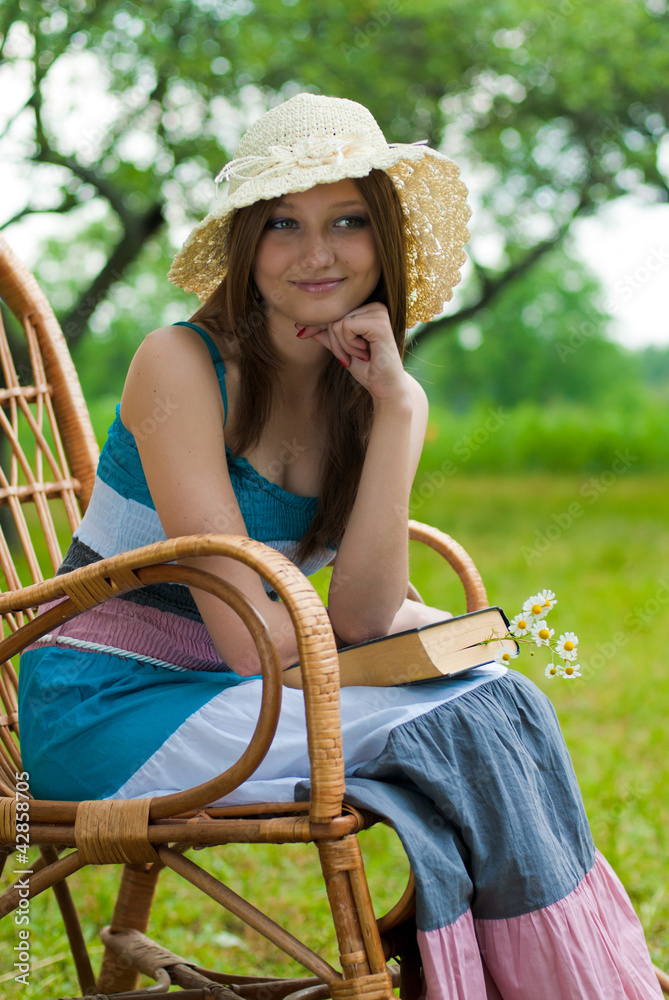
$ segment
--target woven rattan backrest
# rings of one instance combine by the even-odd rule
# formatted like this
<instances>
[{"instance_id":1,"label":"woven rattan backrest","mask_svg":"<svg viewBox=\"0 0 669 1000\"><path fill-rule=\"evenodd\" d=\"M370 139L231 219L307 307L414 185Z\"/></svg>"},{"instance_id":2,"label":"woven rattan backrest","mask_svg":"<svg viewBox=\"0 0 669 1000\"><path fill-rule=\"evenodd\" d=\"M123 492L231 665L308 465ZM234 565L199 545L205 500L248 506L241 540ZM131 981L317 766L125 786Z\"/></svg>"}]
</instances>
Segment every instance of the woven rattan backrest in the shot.
<instances>
[{"instance_id":1,"label":"woven rattan backrest","mask_svg":"<svg viewBox=\"0 0 669 1000\"><path fill-rule=\"evenodd\" d=\"M62 560L61 543L77 526L90 497L96 470L98 450L79 382L62 332L46 299L32 276L0 235L0 297L14 316L10 340L0 314L0 507L0 588L11 591L52 576ZM5 710L0 717L0 785L6 784L7 769L19 760L14 737L16 730L16 675L11 663L0 664L0 696ZM34 614L30 611L4 615L3 634L16 629Z\"/></svg>"}]
</instances>

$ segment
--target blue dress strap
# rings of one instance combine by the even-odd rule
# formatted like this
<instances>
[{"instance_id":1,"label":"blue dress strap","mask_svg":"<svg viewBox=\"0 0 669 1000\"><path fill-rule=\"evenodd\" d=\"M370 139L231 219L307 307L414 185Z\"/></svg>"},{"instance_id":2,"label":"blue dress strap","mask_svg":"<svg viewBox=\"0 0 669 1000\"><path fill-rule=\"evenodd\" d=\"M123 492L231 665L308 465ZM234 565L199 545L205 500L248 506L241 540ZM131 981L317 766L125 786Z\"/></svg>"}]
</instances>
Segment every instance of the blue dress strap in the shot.
<instances>
[{"instance_id":1,"label":"blue dress strap","mask_svg":"<svg viewBox=\"0 0 669 1000\"><path fill-rule=\"evenodd\" d=\"M190 328L196 331L202 338L206 344L215 366L218 380L224 405L224 425L227 420L228 406L225 378L226 371L224 362L217 347L214 343L211 337L202 327L187 321L178 321L172 325L182 325Z\"/></svg>"}]
</instances>

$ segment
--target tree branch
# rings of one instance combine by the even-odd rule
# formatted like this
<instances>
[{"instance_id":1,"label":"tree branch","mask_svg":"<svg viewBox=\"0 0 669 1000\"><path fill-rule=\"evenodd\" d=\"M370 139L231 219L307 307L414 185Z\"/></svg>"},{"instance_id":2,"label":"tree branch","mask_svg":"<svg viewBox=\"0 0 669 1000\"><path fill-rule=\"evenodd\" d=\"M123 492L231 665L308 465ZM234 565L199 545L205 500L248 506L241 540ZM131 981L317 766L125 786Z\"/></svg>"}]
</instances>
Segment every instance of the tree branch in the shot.
<instances>
[{"instance_id":1,"label":"tree branch","mask_svg":"<svg viewBox=\"0 0 669 1000\"><path fill-rule=\"evenodd\" d=\"M163 205L158 200L142 214L132 213L124 203L123 192L94 168L79 163L74 157L65 155L54 149L46 132L42 115L42 99L41 84L43 76L36 53L35 67L36 81L35 90L28 103L35 109L35 134L38 150L32 160L64 167L83 182L92 185L101 197L105 198L120 219L123 229L123 235L107 261L74 306L62 321L63 330L71 345L77 342L86 329L89 318L107 294L110 287L121 278L126 267L138 256L144 244L164 223ZM17 217L27 214L31 211L27 206Z\"/></svg>"},{"instance_id":2,"label":"tree branch","mask_svg":"<svg viewBox=\"0 0 669 1000\"><path fill-rule=\"evenodd\" d=\"M577 207L567 221L560 227L555 237L542 241L534 246L525 256L500 274L492 277L478 265L474 265L478 273L482 275L481 290L479 297L474 303L461 309L457 312L440 318L419 327L409 341L412 349L425 342L427 338L433 336L474 317L480 310L491 304L508 285L532 268L543 255L560 244L569 230L575 218L589 206L590 202L584 187Z\"/></svg>"},{"instance_id":3,"label":"tree branch","mask_svg":"<svg viewBox=\"0 0 669 1000\"><path fill-rule=\"evenodd\" d=\"M154 235L164 222L163 207L160 203L154 203L143 215L133 217L132 224L125 232L106 263L84 293L80 297L77 303L61 321L61 326L71 348L80 338L85 331L90 317L100 303L106 296L111 286L122 278L124 270L140 253L147 239Z\"/></svg>"},{"instance_id":4,"label":"tree branch","mask_svg":"<svg viewBox=\"0 0 669 1000\"><path fill-rule=\"evenodd\" d=\"M64 155L40 142L40 152L38 156L33 158L42 162L64 167L85 183L91 184L109 203L121 220L124 225L131 224L134 217L128 210L123 201L122 192L95 170L78 163L74 158Z\"/></svg>"},{"instance_id":5,"label":"tree branch","mask_svg":"<svg viewBox=\"0 0 669 1000\"><path fill-rule=\"evenodd\" d=\"M6 221L0 224L0 229L4 229L26 217L33 214L60 213L67 212L77 207L81 204L74 195L68 194L62 200L59 205L49 208L35 208L29 205L25 206Z\"/></svg>"},{"instance_id":6,"label":"tree branch","mask_svg":"<svg viewBox=\"0 0 669 1000\"><path fill-rule=\"evenodd\" d=\"M42 75L40 75L36 49L36 57L35 61L36 83L35 89L28 102L33 107L35 115L35 138L39 149L32 158L35 161L65 167L81 180L92 185L110 204L121 220L124 227L132 223L133 217L124 204L121 192L94 169L82 165L73 157L64 155L53 148L45 130L42 114L42 96L41 89Z\"/></svg>"},{"instance_id":7,"label":"tree branch","mask_svg":"<svg viewBox=\"0 0 669 1000\"><path fill-rule=\"evenodd\" d=\"M669 183L664 175L660 171L657 162L657 155L655 161L648 169L652 181L663 193L669 201ZM658 141L653 133L645 125L638 125L635 127L650 140L655 146L657 153L659 145Z\"/></svg>"},{"instance_id":8,"label":"tree branch","mask_svg":"<svg viewBox=\"0 0 669 1000\"><path fill-rule=\"evenodd\" d=\"M7 121L4 127L0 133L0 138L4 138L20 115L29 107L31 106L32 100L34 95L31 95L16 111ZM0 58L1 60L1 53Z\"/></svg>"}]
</instances>

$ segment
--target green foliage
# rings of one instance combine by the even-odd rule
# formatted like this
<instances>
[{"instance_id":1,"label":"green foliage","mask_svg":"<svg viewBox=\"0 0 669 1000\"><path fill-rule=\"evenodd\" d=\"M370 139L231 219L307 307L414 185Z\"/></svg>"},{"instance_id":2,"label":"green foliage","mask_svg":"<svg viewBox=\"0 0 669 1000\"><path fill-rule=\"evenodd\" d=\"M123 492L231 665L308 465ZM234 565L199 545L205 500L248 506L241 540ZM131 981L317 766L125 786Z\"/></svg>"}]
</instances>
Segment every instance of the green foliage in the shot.
<instances>
[{"instance_id":1,"label":"green foliage","mask_svg":"<svg viewBox=\"0 0 669 1000\"><path fill-rule=\"evenodd\" d=\"M149 331L188 318L198 306L197 297L187 295L165 279L171 262L171 255L163 240L156 238L145 244L140 255L127 270L124 282L115 285L92 317L90 334L72 346L72 353L86 399L95 409L116 403L120 399L129 363L141 341ZM70 278L70 287L73 292L74 281Z\"/></svg>"},{"instance_id":2,"label":"green foliage","mask_svg":"<svg viewBox=\"0 0 669 1000\"><path fill-rule=\"evenodd\" d=\"M461 413L482 402L510 407L523 400L543 405L566 401L595 406L606 405L614 401L617 409L642 393L641 371L634 355L605 339L607 316L598 305L598 285L584 267L559 248L546 255L520 279L508 285L490 307L479 310L475 319L441 336L431 338L420 344L408 363L411 371L423 384L432 400Z\"/></svg>"},{"instance_id":3,"label":"green foliage","mask_svg":"<svg viewBox=\"0 0 669 1000\"><path fill-rule=\"evenodd\" d=\"M634 475L642 471L661 471L669 466L669 440L666 434L666 403L650 399L631 406L601 410L567 403L556 403L545 406L528 401L511 408L499 406L479 406L461 415L432 405L427 439L420 465L428 477L426 488L429 492L429 470L438 469L447 480L464 471L468 473L503 473L536 470L585 474L604 474L617 464L620 454L625 456L625 472ZM414 492L420 488L420 474L414 487Z\"/></svg>"},{"instance_id":4,"label":"green foliage","mask_svg":"<svg viewBox=\"0 0 669 1000\"><path fill-rule=\"evenodd\" d=\"M658 397L663 399L665 403L669 401L669 349L651 346L639 353L639 361L643 378L646 384L654 390Z\"/></svg>"},{"instance_id":5,"label":"green foliage","mask_svg":"<svg viewBox=\"0 0 669 1000\"><path fill-rule=\"evenodd\" d=\"M85 318L111 284L131 281L124 271L165 220L171 225L157 256L168 256L193 222L212 206L212 177L232 154L242 130L269 105L304 88L365 101L392 142L425 139L460 159L479 201L475 228L495 234L501 250L494 268L477 267L466 296L472 301L480 284L523 260L527 251L562 231L575 213L591 212L607 200L638 189L647 198L667 198L667 180L658 158L666 127L669 58L665 34L667 14L662 0L646 3L618 0L592 5L566 0L546 5L536 0L497 0L482 7L462 0L344 0L334 5L327 0L177 0L172 4L81 0L61 6L57 0L21 0L3 5L0 15L0 42L5 74L17 82L3 115L5 134L22 157L31 195L13 218L44 211L73 215L75 225L58 234L59 247L40 255L39 278L43 260L62 286L73 285L59 308L74 304L75 320ZM112 261L120 247L119 267L99 271L101 289L90 283L98 254L85 255L89 243ZM143 297L160 314L167 291L163 282ZM76 239L86 260L80 269L64 248ZM87 229L93 216L104 219L104 231Z\"/></svg>"}]
</instances>

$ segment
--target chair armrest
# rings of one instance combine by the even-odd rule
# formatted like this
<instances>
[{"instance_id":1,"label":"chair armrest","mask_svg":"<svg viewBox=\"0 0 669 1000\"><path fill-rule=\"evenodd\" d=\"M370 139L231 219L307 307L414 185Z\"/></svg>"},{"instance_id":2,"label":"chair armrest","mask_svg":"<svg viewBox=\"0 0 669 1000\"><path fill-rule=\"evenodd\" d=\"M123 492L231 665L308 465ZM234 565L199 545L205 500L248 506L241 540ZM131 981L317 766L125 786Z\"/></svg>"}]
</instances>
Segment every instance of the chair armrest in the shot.
<instances>
[{"instance_id":1,"label":"chair armrest","mask_svg":"<svg viewBox=\"0 0 669 1000\"><path fill-rule=\"evenodd\" d=\"M414 520L409 520L409 538L426 544L445 558L458 575L465 589L467 613L490 606L482 579L472 559L463 547L450 536L435 528Z\"/></svg>"},{"instance_id":2,"label":"chair armrest","mask_svg":"<svg viewBox=\"0 0 669 1000\"><path fill-rule=\"evenodd\" d=\"M67 598L4 639L0 645L0 661L7 660L55 626L111 598L156 581L156 570L160 566L160 579L186 582L186 578L230 603L245 618L255 637L262 636L263 675L270 691L261 708L270 722L278 716L277 700L282 694L276 650L260 615L237 590L211 574L167 564L185 557L215 555L238 559L259 573L273 588L285 604L295 629L303 675L308 745L311 768L310 818L313 823L328 823L341 813L344 777L339 700L339 670L335 642L328 615L315 589L294 563L274 549L249 537L211 534L171 539L105 559L30 587L0 595L0 614L22 610L63 598ZM150 816L152 820L205 805L233 788L229 771L190 790L152 799ZM253 751L236 777L257 768L272 739L263 741L257 727ZM260 753L252 769L247 769Z\"/></svg>"}]
</instances>

